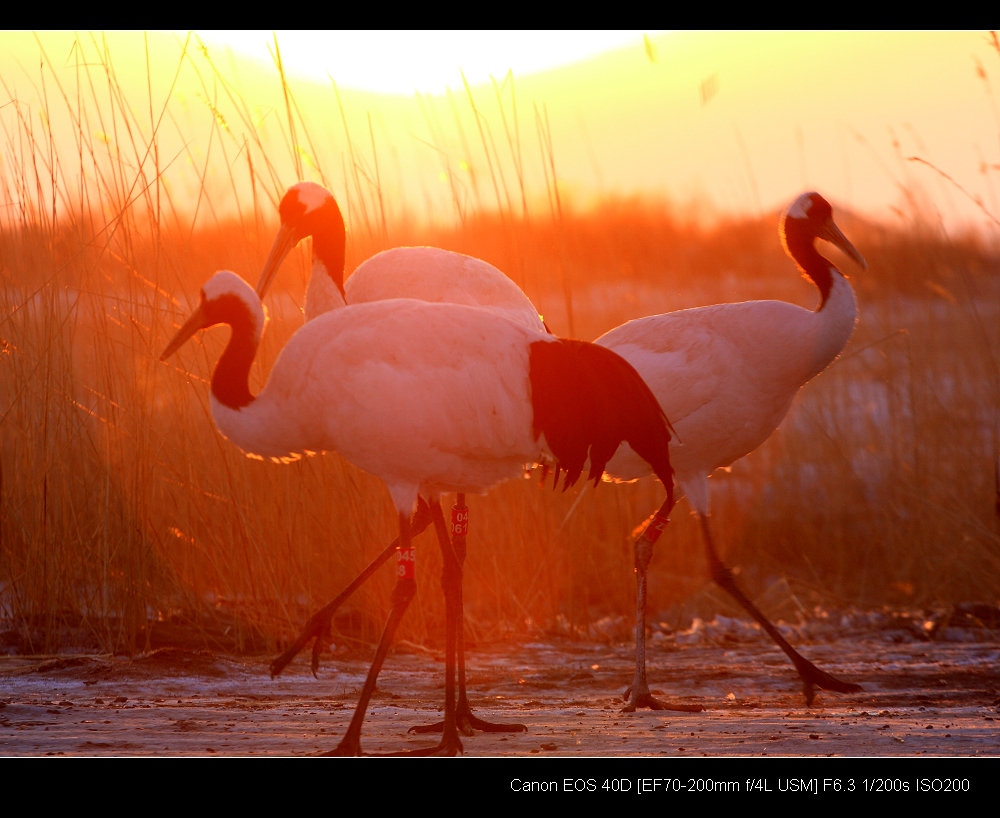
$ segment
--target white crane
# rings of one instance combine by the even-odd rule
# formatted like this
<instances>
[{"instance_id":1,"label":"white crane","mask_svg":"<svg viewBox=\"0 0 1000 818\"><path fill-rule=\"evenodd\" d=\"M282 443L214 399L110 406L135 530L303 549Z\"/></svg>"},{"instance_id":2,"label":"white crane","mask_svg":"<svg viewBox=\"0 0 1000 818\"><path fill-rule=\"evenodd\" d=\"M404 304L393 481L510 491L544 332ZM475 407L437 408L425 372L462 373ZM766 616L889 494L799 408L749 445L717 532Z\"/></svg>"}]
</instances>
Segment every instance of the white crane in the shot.
<instances>
[{"instance_id":1,"label":"white crane","mask_svg":"<svg viewBox=\"0 0 1000 818\"><path fill-rule=\"evenodd\" d=\"M405 297L430 302L443 302L481 306L539 332L547 329L533 303L515 283L494 266L477 258L433 247L401 247L382 251L364 262L344 281L346 250L346 231L343 216L334 196L328 190L313 182L300 182L288 188L279 205L280 226L257 283L257 293L262 299L288 253L303 239L312 237L312 268L306 294L305 315L307 320L347 305ZM372 574L377 567L397 551L399 542L394 541L334 600L312 616L299 636L272 664L272 675L278 675L310 639L314 639L311 667L315 676L324 637L329 634L333 615L343 601ZM486 722L473 715L467 699L464 654L464 634L459 635L459 724L464 733L475 729L498 732L524 730L524 725ZM463 493L458 495L452 510L454 541L460 564L464 565L469 514ZM431 521L423 504L418 509L413 522L413 533L420 533Z\"/></svg>"},{"instance_id":2,"label":"white crane","mask_svg":"<svg viewBox=\"0 0 1000 818\"><path fill-rule=\"evenodd\" d=\"M220 324L231 326L231 337L211 376L211 407L217 430L251 456L278 461L292 460L306 454L334 451L385 482L398 515L400 548L405 552L411 538L411 519L420 497L429 508L443 553L446 608L446 694L442 741L433 751L450 754L461 751L456 718L455 665L461 614L461 569L453 551L438 498L444 492L486 492L493 484L522 474L526 463L553 464L556 478L571 486L588 467L588 479L600 480L604 465L622 443L650 461L652 470L672 494L668 425L657 400L631 366L608 349L584 342L564 340L517 324L477 307L399 299L372 302L333 310L303 325L282 350L261 393L252 395L247 380L264 329L265 314L258 295L239 276L225 270L214 275L202 288L200 304L160 356L165 360L199 330ZM375 681L396 626L415 590L412 574L398 580L389 617L352 721L336 753L359 755L361 727Z\"/></svg>"},{"instance_id":3,"label":"white crane","mask_svg":"<svg viewBox=\"0 0 1000 818\"><path fill-rule=\"evenodd\" d=\"M497 268L477 258L433 247L398 247L379 253L364 262L344 281L346 233L343 217L334 196L319 184L301 181L289 188L279 204L280 225L257 284L257 294L263 298L283 260L297 243L312 236L312 269L306 293L305 314L307 321L338 307L393 298L411 298L431 302L442 302L482 306L525 326L543 331L545 327L535 307L521 289Z\"/></svg>"},{"instance_id":4,"label":"white crane","mask_svg":"<svg viewBox=\"0 0 1000 818\"><path fill-rule=\"evenodd\" d=\"M731 573L720 560L713 543L709 522L709 475L754 450L772 434L786 414L798 390L832 362L850 339L858 314L854 293L846 278L814 248L816 238L831 242L865 270L865 261L834 223L830 203L813 191L798 196L780 220L779 233L786 252L819 290L820 300L815 311L777 300L730 303L678 311L629 321L598 338L595 342L617 352L634 366L654 392L678 436L671 450L676 482L700 519L712 579L737 599L789 656L802 678L807 704L813 701L814 686L839 692L857 692L861 686L841 681L815 667L794 650L767 619L736 586ZM636 669L627 709L661 706L650 694L645 676L644 647L644 586L638 593ZM670 507L658 510L636 542L637 576L643 583L653 544L665 525ZM607 466L608 475L630 480L650 474L648 468L623 447Z\"/></svg>"}]
</instances>

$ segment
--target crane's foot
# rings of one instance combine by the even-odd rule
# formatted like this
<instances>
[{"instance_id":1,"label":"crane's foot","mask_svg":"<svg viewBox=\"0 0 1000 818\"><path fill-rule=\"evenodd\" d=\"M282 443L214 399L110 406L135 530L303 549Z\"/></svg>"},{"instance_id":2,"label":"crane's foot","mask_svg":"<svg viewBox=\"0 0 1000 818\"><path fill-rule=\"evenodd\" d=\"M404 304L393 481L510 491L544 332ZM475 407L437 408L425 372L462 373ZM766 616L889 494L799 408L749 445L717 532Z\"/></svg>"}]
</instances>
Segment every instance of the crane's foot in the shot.
<instances>
[{"instance_id":1,"label":"crane's foot","mask_svg":"<svg viewBox=\"0 0 1000 818\"><path fill-rule=\"evenodd\" d=\"M450 739L443 738L439 744L431 747L385 753L363 753L359 741L348 741L345 737L335 749L321 754L322 757L356 757L360 756L377 757L429 757L433 756L448 757L463 754L463 746L457 735Z\"/></svg>"},{"instance_id":2,"label":"crane's foot","mask_svg":"<svg viewBox=\"0 0 1000 818\"><path fill-rule=\"evenodd\" d=\"M451 739L443 739L437 746L426 748L422 748L394 753L389 753L384 755L396 757L401 756L426 757L450 757L462 754L464 749L460 739L456 735Z\"/></svg>"},{"instance_id":3,"label":"crane's foot","mask_svg":"<svg viewBox=\"0 0 1000 818\"><path fill-rule=\"evenodd\" d=\"M513 723L489 722L479 718L472 713L468 707L460 709L456 716L457 728L462 735L473 736L477 731L491 733L516 732L526 732L527 728L525 724ZM440 721L433 724L411 727L407 732L420 734L424 733L441 732L444 726L444 722Z\"/></svg>"},{"instance_id":4,"label":"crane's foot","mask_svg":"<svg viewBox=\"0 0 1000 818\"><path fill-rule=\"evenodd\" d=\"M821 670L807 660L803 659L802 664L797 667L798 671L803 683L803 692L807 706L811 706L814 702L816 687L829 691L841 693L855 693L863 691L863 687L855 683L841 681L827 672Z\"/></svg>"},{"instance_id":5,"label":"crane's foot","mask_svg":"<svg viewBox=\"0 0 1000 818\"><path fill-rule=\"evenodd\" d=\"M703 712L704 706L697 704L679 704L663 702L653 696L648 692L633 695L631 687L623 694L623 699L627 702L620 712L627 713L634 712L638 709L645 708L652 710L664 710L678 712Z\"/></svg>"},{"instance_id":6,"label":"crane's foot","mask_svg":"<svg viewBox=\"0 0 1000 818\"><path fill-rule=\"evenodd\" d=\"M361 749L360 740L351 740L345 737L334 750L325 752L320 754L321 757L358 757L364 755Z\"/></svg>"},{"instance_id":7,"label":"crane's foot","mask_svg":"<svg viewBox=\"0 0 1000 818\"><path fill-rule=\"evenodd\" d=\"M329 643L332 619L335 611L323 609L312 616L291 646L271 662L270 669L271 679L276 678L295 657L310 641L314 640L312 651L311 668L312 674L316 677L318 672L320 655L325 644Z\"/></svg>"},{"instance_id":8,"label":"crane's foot","mask_svg":"<svg viewBox=\"0 0 1000 818\"><path fill-rule=\"evenodd\" d=\"M463 753L463 746L456 730L445 731L439 744L435 746L404 751L385 753L363 753L359 736L354 735L354 731L350 729L334 750L321 753L321 757L348 757L371 756L381 757L414 756L453 756Z\"/></svg>"},{"instance_id":9,"label":"crane's foot","mask_svg":"<svg viewBox=\"0 0 1000 818\"><path fill-rule=\"evenodd\" d=\"M445 740L433 747L387 753L365 753L361 751L360 743L343 741L332 751L321 753L321 757L358 757L362 756L381 757L402 757L406 756L423 757L437 756L448 757L458 755L463 752L463 746L457 738L450 742Z\"/></svg>"}]
</instances>

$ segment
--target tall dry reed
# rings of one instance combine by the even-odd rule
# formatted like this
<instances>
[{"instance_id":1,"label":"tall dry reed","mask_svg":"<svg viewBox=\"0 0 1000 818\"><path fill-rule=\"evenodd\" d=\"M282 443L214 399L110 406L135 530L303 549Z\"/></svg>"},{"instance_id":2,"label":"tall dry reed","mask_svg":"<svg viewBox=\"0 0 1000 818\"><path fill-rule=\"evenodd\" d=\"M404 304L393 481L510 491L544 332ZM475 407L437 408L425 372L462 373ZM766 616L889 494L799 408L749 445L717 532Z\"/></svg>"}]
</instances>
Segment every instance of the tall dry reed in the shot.
<instances>
[{"instance_id":1,"label":"tall dry reed","mask_svg":"<svg viewBox=\"0 0 1000 818\"><path fill-rule=\"evenodd\" d=\"M425 99L425 128L451 190L452 216L430 226L415 217L423 202L389 197L404 174L379 150L373 120L358 134L338 88L328 88L325 119L307 116L275 53L281 103L263 111L198 42L179 40L168 71L149 54L138 93L126 82L105 42L80 38L72 68L56 67L42 49L35 101L25 102L5 83L10 102L0 110L3 143L0 360L0 613L7 642L29 652L65 649L141 650L193 631L211 646L271 651L392 537L394 516L382 485L332 454L282 466L249 460L216 433L209 411L208 378L226 338L220 329L164 365L157 356L212 271L228 266L252 280L267 253L282 189L300 176L321 180L342 200L350 224L348 267L387 246L421 243L472 253L498 264L525 288L556 332L590 338L631 317L714 302L772 296L811 306L815 297L777 246L776 216L705 224L684 218L668 201L611 199L584 210L562 192L544 109L525 120L510 77L484 93L474 88L448 101L449 122ZM905 233L863 223L844 213L841 225L871 262L870 272L854 276L863 318L842 359L804 389L782 429L762 447L713 481L713 512L721 547L748 589L773 617L809 616L816 605L916 606L999 597L997 490L1000 322L996 248L983 239L955 239L918 223ZM472 641L549 631L584 632L596 622L613 623L604 633L627 640L632 603L631 532L660 502L663 489L651 481L558 493L527 480L505 484L474 506L467 583L468 628ZM708 585L698 533L682 501L653 561L651 588L653 616L680 625L693 614L735 609ZM259 389L280 348L298 325L308 266L305 249L288 266L268 305L273 317L253 376ZM400 637L423 642L437 640L441 615L436 549L427 533L420 538L420 593ZM349 608L373 632L386 609L392 578L385 570L354 597ZM532 200L533 167L542 167L545 196ZM194 99L175 93L182 76L201 89ZM340 165L319 155L324 141L337 145Z\"/></svg>"}]
</instances>

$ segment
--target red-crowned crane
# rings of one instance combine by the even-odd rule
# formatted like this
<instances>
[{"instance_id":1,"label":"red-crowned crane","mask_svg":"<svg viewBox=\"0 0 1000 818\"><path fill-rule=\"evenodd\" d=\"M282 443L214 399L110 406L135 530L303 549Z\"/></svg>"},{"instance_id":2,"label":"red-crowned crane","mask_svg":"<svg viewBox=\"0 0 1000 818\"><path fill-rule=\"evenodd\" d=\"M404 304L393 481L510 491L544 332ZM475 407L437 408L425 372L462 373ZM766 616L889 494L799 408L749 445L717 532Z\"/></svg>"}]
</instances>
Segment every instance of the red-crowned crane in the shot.
<instances>
[{"instance_id":1,"label":"red-crowned crane","mask_svg":"<svg viewBox=\"0 0 1000 818\"><path fill-rule=\"evenodd\" d=\"M312 270L306 292L305 317L310 320L326 312L346 305L396 298L412 298L424 301L453 303L484 307L525 326L543 331L545 327L537 310L522 290L497 268L477 258L433 247L398 247L381 252L363 262L345 281L346 232L342 213L333 195L319 184L301 181L289 188L279 204L280 226L258 280L257 293L263 299L281 264L292 248L307 237L312 237Z\"/></svg>"},{"instance_id":2,"label":"red-crowned crane","mask_svg":"<svg viewBox=\"0 0 1000 818\"><path fill-rule=\"evenodd\" d=\"M606 462L624 442L648 462L672 495L668 424L656 399L632 367L611 350L590 343L566 340L516 324L479 307L398 299L371 302L333 310L303 325L283 348L260 394L251 394L247 379L264 329L265 314L258 295L238 276L225 270L214 275L202 288L200 304L160 356L165 360L199 330L225 323L232 333L211 377L212 415L219 432L251 456L279 461L332 450L385 482L398 515L400 547L405 551L411 538L411 519L421 498L429 509L443 554L446 610L446 690L442 742L430 751L452 754L462 750L456 718L455 665L461 614L461 569L450 541L438 498L443 492L486 492L494 483L523 474L525 463L549 463L569 486L588 468L588 479L600 480ZM415 590L412 574L398 578L391 610L351 724L335 753L359 755L361 727L381 664L396 627Z\"/></svg>"},{"instance_id":3,"label":"red-crowned crane","mask_svg":"<svg viewBox=\"0 0 1000 818\"><path fill-rule=\"evenodd\" d=\"M709 475L756 449L777 429L800 388L837 358L851 336L859 311L849 282L815 247L816 238L833 243L864 270L867 263L834 223L830 203L813 191L798 196L781 218L779 233L786 252L819 290L819 306L813 311L782 301L764 300L706 306L632 320L601 336L595 342L619 353L637 369L657 397L678 437L671 449L676 482L700 520L711 576L749 612L792 660L802 680L807 703L812 703L815 686L838 692L857 692L860 686L838 680L804 659L736 586L732 574L721 562L714 547L709 522ZM638 591L636 670L626 709L661 706L650 694L644 671L644 580L653 545L666 522L671 507L664 506L653 517L635 543ZM646 466L623 446L607 466L608 475L632 481L650 473Z\"/></svg>"},{"instance_id":4,"label":"red-crowned crane","mask_svg":"<svg viewBox=\"0 0 1000 818\"><path fill-rule=\"evenodd\" d=\"M288 189L279 205L280 225L257 283L257 293L262 299L287 255L302 239L312 237L312 269L306 293L305 314L307 321L343 306L395 298L413 298L429 302L444 302L484 307L517 323L542 332L546 329L537 309L517 285L494 266L474 257L433 247L401 247L382 251L364 262L344 281L346 250L346 231L343 216L334 196L322 186L311 182L299 182ZM318 670L319 653L337 607L386 559L398 550L394 541L336 599L314 615L296 640L272 664L272 675L278 675L310 639L315 639L312 656L313 674ZM473 715L466 695L464 637L459 635L459 690L458 719L462 732L523 730L525 725L489 723ZM452 528L460 565L464 564L469 513L461 492L452 509ZM414 519L414 533L419 533L431 521L421 505Z\"/></svg>"}]
</instances>

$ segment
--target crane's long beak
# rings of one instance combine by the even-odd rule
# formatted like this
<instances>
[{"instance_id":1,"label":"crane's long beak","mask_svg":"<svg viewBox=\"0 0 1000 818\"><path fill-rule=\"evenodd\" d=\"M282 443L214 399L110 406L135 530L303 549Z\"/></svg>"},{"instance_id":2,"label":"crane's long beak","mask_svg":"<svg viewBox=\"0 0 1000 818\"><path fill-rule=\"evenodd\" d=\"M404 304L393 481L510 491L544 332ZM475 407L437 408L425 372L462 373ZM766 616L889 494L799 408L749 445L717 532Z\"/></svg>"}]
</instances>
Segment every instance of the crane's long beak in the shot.
<instances>
[{"instance_id":1,"label":"crane's long beak","mask_svg":"<svg viewBox=\"0 0 1000 818\"><path fill-rule=\"evenodd\" d=\"M298 242L299 238L295 231L289 226L281 225L274 240L271 250L263 268L256 287L257 296L262 299L285 257Z\"/></svg>"},{"instance_id":2,"label":"crane's long beak","mask_svg":"<svg viewBox=\"0 0 1000 818\"><path fill-rule=\"evenodd\" d=\"M836 246L855 262L862 270L867 271L868 267L867 262L831 219L828 221L820 235L820 237Z\"/></svg>"},{"instance_id":3,"label":"crane's long beak","mask_svg":"<svg viewBox=\"0 0 1000 818\"><path fill-rule=\"evenodd\" d=\"M177 332L160 357L161 361L165 360L175 353L187 340L200 330L210 325L210 324L203 309L200 305L191 315Z\"/></svg>"}]
</instances>

